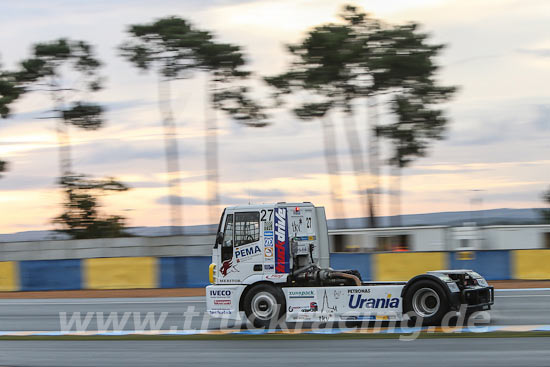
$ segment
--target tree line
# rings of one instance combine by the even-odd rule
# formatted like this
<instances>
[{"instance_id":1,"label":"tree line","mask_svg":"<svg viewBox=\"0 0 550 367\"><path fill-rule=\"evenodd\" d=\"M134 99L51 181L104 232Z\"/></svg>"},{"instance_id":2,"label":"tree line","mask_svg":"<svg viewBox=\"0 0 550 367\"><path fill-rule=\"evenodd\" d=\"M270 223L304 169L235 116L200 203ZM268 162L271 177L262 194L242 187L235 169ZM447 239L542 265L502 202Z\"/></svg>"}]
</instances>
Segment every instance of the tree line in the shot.
<instances>
[{"instance_id":1,"label":"tree line","mask_svg":"<svg viewBox=\"0 0 550 367\"><path fill-rule=\"evenodd\" d=\"M127 186L113 178L96 179L76 172L72 165L69 127L75 127L86 130L96 130L104 125L104 107L90 101L92 95L103 88L103 78L99 72L102 63L95 53L92 45L82 40L60 39L33 45L30 57L19 62L18 70L0 72L0 112L2 118L8 118L12 112L11 105L25 95L43 93L51 97L52 106L48 116L43 118L55 120L59 154L59 171L58 184L65 193L64 212L53 220L60 230L74 238L116 237L128 235L124 232L125 220L122 216L109 216L100 214L98 198L103 192L128 190ZM128 26L128 40L119 47L119 54L138 69L152 70L157 74L159 93L158 101L163 123L171 214L173 234L180 234L180 188L177 133L171 105L171 82L191 77L193 72L202 71L208 73L208 98L213 108L226 112L243 125L257 127L266 126L266 116L261 107L250 97L248 89L238 82L250 76L250 72L242 69L246 63L240 46L218 42L212 33L198 29L186 20L172 16L146 24ZM217 182L217 159L208 159L209 205L214 206L218 204ZM205 123L207 157L216 157L216 120L208 119ZM0 173L6 169L6 162L0 160Z\"/></svg>"},{"instance_id":2,"label":"tree line","mask_svg":"<svg viewBox=\"0 0 550 367\"><path fill-rule=\"evenodd\" d=\"M247 61L241 46L219 41L213 32L198 28L186 19L171 15L148 23L127 26L127 38L118 48L119 55L137 69L153 73L157 76L158 106L162 118L172 234L179 234L182 222L182 196L177 125L171 100L175 82L192 78L198 74L205 75L207 110L204 117L205 170L211 224L216 221L219 199L217 111L225 114L237 123L254 128L268 127L274 109L285 108L302 121L318 121L322 130L326 165L335 217L342 218L346 216L334 128L336 119L345 128L347 144L364 215L369 218L368 226L375 227L381 189L379 174L382 165L393 167L393 193L395 214L400 212L400 172L418 157L426 156L431 141L442 139L449 121L442 106L454 96L457 87L441 85L436 79L438 68L436 58L444 46L430 43L428 34L421 32L418 24L393 25L372 17L356 6L348 5L341 10L340 22L324 24L309 30L300 42L285 47L293 61L282 74L262 78L273 91L270 101L258 101L246 84L254 75L247 67ZM33 45L29 57L19 62L17 69L0 71L0 117L8 118L16 101L27 95L46 94L51 98L51 110L46 117L55 121L59 153L59 185L65 195L64 212L53 220L58 230L77 238L111 237L124 236L125 218L101 214L97 197L104 192L129 190L127 186L111 177L98 179L78 172L71 161L70 128L97 130L105 124L103 106L93 102L93 95L104 87L104 78L101 74L102 63L91 44L81 40L58 39ZM390 157L381 157L379 145L382 138L391 143L392 151ZM362 122L368 136L360 137L356 119L361 110L369 117ZM383 113L391 116L388 123L379 118ZM0 159L0 173L8 164ZM395 216L395 225L400 225L399 216Z\"/></svg>"}]
</instances>

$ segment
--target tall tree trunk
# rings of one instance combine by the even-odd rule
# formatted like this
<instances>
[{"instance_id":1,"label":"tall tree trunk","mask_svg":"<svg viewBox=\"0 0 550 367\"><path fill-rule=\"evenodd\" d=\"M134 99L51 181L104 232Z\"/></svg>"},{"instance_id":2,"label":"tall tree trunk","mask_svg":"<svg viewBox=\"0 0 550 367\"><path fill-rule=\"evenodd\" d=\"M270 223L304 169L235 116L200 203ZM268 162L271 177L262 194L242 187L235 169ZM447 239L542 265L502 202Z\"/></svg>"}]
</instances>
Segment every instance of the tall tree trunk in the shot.
<instances>
[{"instance_id":1,"label":"tall tree trunk","mask_svg":"<svg viewBox=\"0 0 550 367\"><path fill-rule=\"evenodd\" d=\"M181 186L179 163L179 157L177 137L177 130L173 115L171 104L171 99L170 80L162 80L162 76L159 76L158 86L159 100L159 108L161 115L164 131L164 138L165 152L170 208L171 230L171 235L179 235L183 234L182 227L182 208L183 206L181 194Z\"/></svg>"},{"instance_id":2,"label":"tall tree trunk","mask_svg":"<svg viewBox=\"0 0 550 367\"><path fill-rule=\"evenodd\" d=\"M378 116L376 95L371 95L367 100L367 113L368 111L367 126L368 155L369 171L369 188L367 192L369 209L369 224L372 229L378 227L376 213L379 203L378 198L380 194L380 174L379 151L377 128L378 128Z\"/></svg>"},{"instance_id":3,"label":"tall tree trunk","mask_svg":"<svg viewBox=\"0 0 550 367\"><path fill-rule=\"evenodd\" d=\"M345 125L346 135L350 153L352 160L352 165L356 181L358 192L360 196L360 206L362 210L362 215L366 218L368 215L368 196L366 195L365 174L362 151L358 134L353 117L352 111L345 114L346 118ZM364 226L368 225L367 219L363 224Z\"/></svg>"},{"instance_id":4,"label":"tall tree trunk","mask_svg":"<svg viewBox=\"0 0 550 367\"><path fill-rule=\"evenodd\" d=\"M390 194L392 199L392 227L402 227L401 214L401 173L402 167L391 165L392 175L393 187Z\"/></svg>"},{"instance_id":5,"label":"tall tree trunk","mask_svg":"<svg viewBox=\"0 0 550 367\"><path fill-rule=\"evenodd\" d=\"M219 181L218 160L217 129L217 124L215 112L211 107L210 103L212 102L210 91L215 91L215 82L210 80L208 74L206 74L206 90L205 113L205 147L207 190L208 213L209 217L209 224L217 223L219 218L219 194L218 185Z\"/></svg>"},{"instance_id":6,"label":"tall tree trunk","mask_svg":"<svg viewBox=\"0 0 550 367\"><path fill-rule=\"evenodd\" d=\"M60 118L56 125L56 132L59 148L59 160L60 178L71 175L72 173L72 168L71 151L69 131L69 126Z\"/></svg>"},{"instance_id":7,"label":"tall tree trunk","mask_svg":"<svg viewBox=\"0 0 550 367\"><path fill-rule=\"evenodd\" d=\"M341 182L339 174L340 171L337 154L334 126L327 113L321 120L323 136L325 160L329 177L330 190L331 194L331 199L333 207L334 218L340 220L345 220L345 210L342 198L342 193Z\"/></svg>"},{"instance_id":8,"label":"tall tree trunk","mask_svg":"<svg viewBox=\"0 0 550 367\"><path fill-rule=\"evenodd\" d=\"M59 179L72 174L71 146L70 145L69 127L62 117L65 102L58 82L52 76L49 85L51 97L54 104L53 112L57 114L56 133L58 142L59 156L59 169L60 175Z\"/></svg>"}]
</instances>

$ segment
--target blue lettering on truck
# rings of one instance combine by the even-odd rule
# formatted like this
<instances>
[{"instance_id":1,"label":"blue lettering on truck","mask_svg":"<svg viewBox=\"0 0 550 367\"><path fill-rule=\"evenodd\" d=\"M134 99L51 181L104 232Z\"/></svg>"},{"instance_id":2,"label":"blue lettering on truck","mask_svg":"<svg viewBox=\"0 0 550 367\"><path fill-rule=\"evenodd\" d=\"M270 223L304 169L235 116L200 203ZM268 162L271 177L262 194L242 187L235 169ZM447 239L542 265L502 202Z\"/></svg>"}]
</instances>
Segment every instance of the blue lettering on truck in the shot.
<instances>
[{"instance_id":1,"label":"blue lettering on truck","mask_svg":"<svg viewBox=\"0 0 550 367\"><path fill-rule=\"evenodd\" d=\"M360 294L352 294L349 299L349 308L353 309L362 308L372 309L375 308L399 308L400 299L387 297L388 298L374 298L364 297Z\"/></svg>"},{"instance_id":2,"label":"blue lettering on truck","mask_svg":"<svg viewBox=\"0 0 550 367\"><path fill-rule=\"evenodd\" d=\"M235 257L236 259L240 259L262 252L258 244L254 246L242 249L239 249L235 251Z\"/></svg>"}]
</instances>

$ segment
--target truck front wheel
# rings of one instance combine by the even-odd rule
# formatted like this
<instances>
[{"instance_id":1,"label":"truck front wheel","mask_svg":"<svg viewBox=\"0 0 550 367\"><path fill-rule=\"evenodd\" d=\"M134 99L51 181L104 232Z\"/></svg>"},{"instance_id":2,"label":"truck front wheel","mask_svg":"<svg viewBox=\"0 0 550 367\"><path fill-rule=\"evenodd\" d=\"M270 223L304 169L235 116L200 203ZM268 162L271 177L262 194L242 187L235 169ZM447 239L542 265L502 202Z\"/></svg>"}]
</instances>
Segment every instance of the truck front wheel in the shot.
<instances>
[{"instance_id":1,"label":"truck front wheel","mask_svg":"<svg viewBox=\"0 0 550 367\"><path fill-rule=\"evenodd\" d=\"M245 295L243 305L244 310L247 317L256 327L266 328L267 327L276 327L280 319L284 314L286 310L286 304L284 295L280 289L268 284L260 284L252 287Z\"/></svg>"}]
</instances>

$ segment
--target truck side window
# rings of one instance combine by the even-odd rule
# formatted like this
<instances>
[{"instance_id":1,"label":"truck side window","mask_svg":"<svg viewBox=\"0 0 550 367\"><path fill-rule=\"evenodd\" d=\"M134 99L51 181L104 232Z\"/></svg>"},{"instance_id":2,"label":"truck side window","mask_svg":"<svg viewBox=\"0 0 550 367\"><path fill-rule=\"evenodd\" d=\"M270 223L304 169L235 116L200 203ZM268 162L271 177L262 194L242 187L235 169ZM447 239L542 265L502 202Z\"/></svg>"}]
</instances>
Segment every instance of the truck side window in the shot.
<instances>
[{"instance_id":1,"label":"truck side window","mask_svg":"<svg viewBox=\"0 0 550 367\"><path fill-rule=\"evenodd\" d=\"M233 214L229 214L226 219L224 231L224 236L222 244L222 261L232 259L233 255L233 237L234 227L233 218Z\"/></svg>"},{"instance_id":2,"label":"truck side window","mask_svg":"<svg viewBox=\"0 0 550 367\"><path fill-rule=\"evenodd\" d=\"M255 242L259 241L260 237L260 212L241 212L239 213L235 213L235 246L241 246L246 244Z\"/></svg>"}]
</instances>

